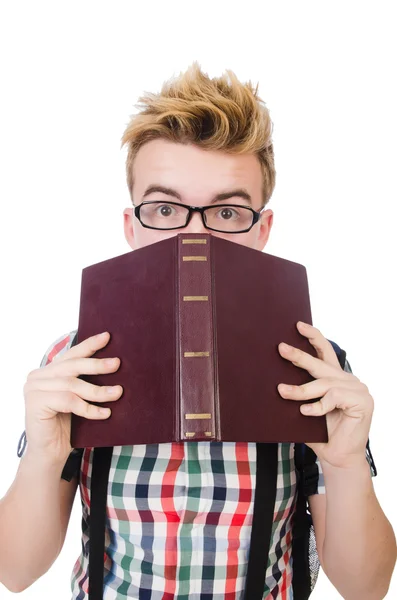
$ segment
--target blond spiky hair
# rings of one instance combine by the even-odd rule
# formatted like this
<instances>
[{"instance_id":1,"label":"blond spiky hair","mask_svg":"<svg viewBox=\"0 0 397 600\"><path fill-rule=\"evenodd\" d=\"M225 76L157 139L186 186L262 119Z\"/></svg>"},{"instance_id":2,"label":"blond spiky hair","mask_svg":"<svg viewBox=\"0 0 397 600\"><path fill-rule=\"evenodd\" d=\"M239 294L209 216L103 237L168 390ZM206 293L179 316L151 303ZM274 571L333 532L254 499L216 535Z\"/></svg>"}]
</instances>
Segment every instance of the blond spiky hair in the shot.
<instances>
[{"instance_id":1,"label":"blond spiky hair","mask_svg":"<svg viewBox=\"0 0 397 600\"><path fill-rule=\"evenodd\" d=\"M126 162L127 182L132 199L133 179L133 161L142 145L151 140L162 138L169 141L187 144L191 143L201 148L211 150L220 150L234 154L250 153L256 154L261 164L263 176L263 207L270 200L275 184L275 171L272 138L272 124L268 110L257 94L258 86L254 89L250 81L244 84L239 81L233 71L229 70L219 78L210 79L208 75L203 73L196 60L184 73L165 82L159 94L147 93L140 97L136 106L141 111L132 117L122 137L122 146L128 144L128 153Z\"/></svg>"}]
</instances>

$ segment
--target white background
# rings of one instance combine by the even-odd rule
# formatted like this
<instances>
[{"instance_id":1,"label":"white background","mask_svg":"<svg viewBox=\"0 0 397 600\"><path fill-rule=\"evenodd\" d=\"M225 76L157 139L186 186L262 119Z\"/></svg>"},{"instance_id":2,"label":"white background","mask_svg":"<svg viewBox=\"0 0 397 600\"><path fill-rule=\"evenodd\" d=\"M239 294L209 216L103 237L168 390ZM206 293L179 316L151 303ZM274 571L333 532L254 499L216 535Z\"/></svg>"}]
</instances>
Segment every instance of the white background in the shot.
<instances>
[{"instance_id":1,"label":"white background","mask_svg":"<svg viewBox=\"0 0 397 600\"><path fill-rule=\"evenodd\" d=\"M1 365L2 381L0 430L1 458L0 498L12 483L18 466L17 443L24 426L23 384L29 371L38 367L45 350L55 339L77 327L81 271L84 266L130 251L122 229L122 209L130 205L124 174L125 152L120 150L120 137L142 91L159 91L162 82L197 60L212 77L230 67L241 80L259 82L259 94L266 102L273 120L277 183L270 205L276 217L267 252L307 265L314 325L346 350L355 374L369 387L376 405L371 432L371 446L379 473L373 484L382 507L395 529L397 524L395 491L396 371L396 142L397 138L395 73L397 49L392 2L303 1L299 2L160 2L2 1L0 16L1 71L0 152L2 323ZM52 569L19 597L29 599L70 599L70 573L80 550L80 498L77 494L64 548ZM312 600L340 598L323 573ZM395 574L387 598L397 598L397 578ZM15 597L0 584L0 597L5 600Z\"/></svg>"}]
</instances>

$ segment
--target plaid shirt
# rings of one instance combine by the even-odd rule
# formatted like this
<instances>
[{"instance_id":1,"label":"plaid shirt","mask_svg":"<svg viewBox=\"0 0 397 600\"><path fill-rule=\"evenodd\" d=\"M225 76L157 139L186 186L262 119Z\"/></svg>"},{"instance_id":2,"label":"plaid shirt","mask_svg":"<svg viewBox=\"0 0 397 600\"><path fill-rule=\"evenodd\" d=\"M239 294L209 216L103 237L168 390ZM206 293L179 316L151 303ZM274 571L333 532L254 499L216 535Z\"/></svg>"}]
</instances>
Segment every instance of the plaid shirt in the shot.
<instances>
[{"instance_id":1,"label":"plaid shirt","mask_svg":"<svg viewBox=\"0 0 397 600\"><path fill-rule=\"evenodd\" d=\"M104 600L138 599L143 600L236 600L242 598L246 577L253 511L256 470L256 443L187 442L114 447L109 475L105 540ZM278 447L278 466L277 491L268 564L263 599L292 600L292 519L295 509L297 482L294 460L294 444L280 443ZM87 447L83 452L79 481L82 509L82 550L74 566L71 577L72 600L88 599L88 576L90 495L93 449ZM41 368L69 349L76 330L58 339L49 347L42 360ZM320 461L316 460L319 470L317 493L326 493ZM344 370L352 372L347 362Z\"/></svg>"}]
</instances>

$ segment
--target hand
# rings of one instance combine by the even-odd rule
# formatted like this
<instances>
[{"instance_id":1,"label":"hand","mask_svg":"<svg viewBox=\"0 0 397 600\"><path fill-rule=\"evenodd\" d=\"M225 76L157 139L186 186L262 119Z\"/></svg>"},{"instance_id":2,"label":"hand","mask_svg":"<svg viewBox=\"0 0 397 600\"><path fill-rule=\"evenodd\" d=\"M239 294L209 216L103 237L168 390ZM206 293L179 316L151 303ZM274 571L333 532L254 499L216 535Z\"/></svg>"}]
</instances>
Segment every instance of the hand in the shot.
<instances>
[{"instance_id":1,"label":"hand","mask_svg":"<svg viewBox=\"0 0 397 600\"><path fill-rule=\"evenodd\" d=\"M54 462L65 461L72 449L70 444L71 422L71 413L90 419L107 419L111 413L110 409L105 409L106 414L101 413L100 408L84 400L99 402L118 400L123 390L122 386L114 386L112 392L108 394L106 386L93 385L78 378L82 374L90 374L109 373L117 371L121 362L117 357L113 365L107 365L104 359L88 358L108 343L110 336L107 331L103 336L93 336L72 347L63 354L56 356L54 360L45 366L30 372L24 385L26 433L29 454L38 455Z\"/></svg>"},{"instance_id":2,"label":"hand","mask_svg":"<svg viewBox=\"0 0 397 600\"><path fill-rule=\"evenodd\" d=\"M329 443L306 443L314 451L320 460L333 466L347 468L363 462L375 403L367 387L354 375L343 370L340 365L336 354L330 342L314 327L308 324L297 322L297 329L303 336L307 337L317 353L317 358L291 346L286 350L282 344L278 345L281 356L299 367L307 370L316 380L300 386L291 386L291 390L285 389L281 383L278 387L279 393L284 399L304 401L321 397L320 401L301 406L301 412L308 417L326 415Z\"/></svg>"}]
</instances>

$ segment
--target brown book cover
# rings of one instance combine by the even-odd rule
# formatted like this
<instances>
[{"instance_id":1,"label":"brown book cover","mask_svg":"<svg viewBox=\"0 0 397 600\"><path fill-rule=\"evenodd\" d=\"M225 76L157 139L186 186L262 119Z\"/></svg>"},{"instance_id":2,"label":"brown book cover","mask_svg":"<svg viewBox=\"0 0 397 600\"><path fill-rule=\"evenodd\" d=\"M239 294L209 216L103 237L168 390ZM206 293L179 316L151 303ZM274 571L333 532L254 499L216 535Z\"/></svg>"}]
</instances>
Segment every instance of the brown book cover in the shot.
<instances>
[{"instance_id":1,"label":"brown book cover","mask_svg":"<svg viewBox=\"0 0 397 600\"><path fill-rule=\"evenodd\" d=\"M179 441L324 442L328 440L325 417L306 417L300 413L300 402L283 399L276 388L279 383L300 385L314 379L308 372L294 365L279 354L278 344L283 341L316 356L314 348L296 329L299 320L312 324L307 272L304 266L209 234L179 234L167 239L84 268L82 272L78 342L103 331L109 331L111 337L107 346L94 354L95 358L120 357L121 365L115 373L79 376L84 380L97 385L123 385L123 394L117 402L95 403L112 409L112 415L106 420L90 420L72 414L71 444L74 448L157 443Z\"/></svg>"}]
</instances>

